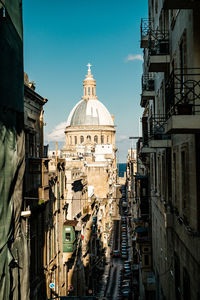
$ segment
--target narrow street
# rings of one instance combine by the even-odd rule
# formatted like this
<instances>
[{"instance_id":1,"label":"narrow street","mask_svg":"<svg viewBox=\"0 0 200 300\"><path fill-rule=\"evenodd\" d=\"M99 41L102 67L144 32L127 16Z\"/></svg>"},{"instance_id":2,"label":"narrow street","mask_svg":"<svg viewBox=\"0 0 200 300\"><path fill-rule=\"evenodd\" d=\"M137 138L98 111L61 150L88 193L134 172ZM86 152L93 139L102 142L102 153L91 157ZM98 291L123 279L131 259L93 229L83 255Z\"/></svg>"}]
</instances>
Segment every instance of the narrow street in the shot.
<instances>
[{"instance_id":1,"label":"narrow street","mask_svg":"<svg viewBox=\"0 0 200 300\"><path fill-rule=\"evenodd\" d=\"M126 299L130 300L137 299L134 296L132 287L133 281L133 275L132 271L133 259L132 253L133 253L130 240L131 239L130 235L129 220L127 216L128 203L126 197L123 196L121 200L119 209L120 213L120 220L114 220L112 232L111 249L110 257L109 257L106 268L106 274L104 274L105 284L104 294L100 296L105 298L103 299ZM125 211L122 205L122 200L126 206ZM125 194L125 186L123 191Z\"/></svg>"}]
</instances>

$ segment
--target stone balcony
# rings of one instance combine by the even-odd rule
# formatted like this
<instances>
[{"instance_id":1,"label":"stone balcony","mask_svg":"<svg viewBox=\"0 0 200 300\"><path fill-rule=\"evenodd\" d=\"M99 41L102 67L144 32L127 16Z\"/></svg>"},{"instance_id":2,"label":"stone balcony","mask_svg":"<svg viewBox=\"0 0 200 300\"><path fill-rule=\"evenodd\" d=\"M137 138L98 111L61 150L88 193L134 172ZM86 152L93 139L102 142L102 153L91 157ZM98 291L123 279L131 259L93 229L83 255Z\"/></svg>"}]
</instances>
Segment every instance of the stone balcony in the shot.
<instances>
[{"instance_id":1,"label":"stone balcony","mask_svg":"<svg viewBox=\"0 0 200 300\"><path fill-rule=\"evenodd\" d=\"M167 82L165 87L166 95L166 103L167 113L165 125L165 133L169 134L186 133L200 133L200 68L186 68L184 69L174 69L170 75Z\"/></svg>"},{"instance_id":2,"label":"stone balcony","mask_svg":"<svg viewBox=\"0 0 200 300\"><path fill-rule=\"evenodd\" d=\"M152 148L167 148L172 146L172 144L171 139L164 139L162 140L150 140L149 143L149 147Z\"/></svg>"},{"instance_id":3,"label":"stone balcony","mask_svg":"<svg viewBox=\"0 0 200 300\"><path fill-rule=\"evenodd\" d=\"M149 60L149 72L167 72L168 68L169 68L170 60L170 56L169 54L165 54L161 55L156 54L154 55L150 55Z\"/></svg>"},{"instance_id":4,"label":"stone balcony","mask_svg":"<svg viewBox=\"0 0 200 300\"><path fill-rule=\"evenodd\" d=\"M172 115L167 121L165 125L165 133L169 134L186 133L200 133L200 115Z\"/></svg>"},{"instance_id":5,"label":"stone balcony","mask_svg":"<svg viewBox=\"0 0 200 300\"><path fill-rule=\"evenodd\" d=\"M171 9L169 10L178 9L191 9L196 7L196 5L200 2L197 0L164 0L163 3L163 9L167 10Z\"/></svg>"}]
</instances>

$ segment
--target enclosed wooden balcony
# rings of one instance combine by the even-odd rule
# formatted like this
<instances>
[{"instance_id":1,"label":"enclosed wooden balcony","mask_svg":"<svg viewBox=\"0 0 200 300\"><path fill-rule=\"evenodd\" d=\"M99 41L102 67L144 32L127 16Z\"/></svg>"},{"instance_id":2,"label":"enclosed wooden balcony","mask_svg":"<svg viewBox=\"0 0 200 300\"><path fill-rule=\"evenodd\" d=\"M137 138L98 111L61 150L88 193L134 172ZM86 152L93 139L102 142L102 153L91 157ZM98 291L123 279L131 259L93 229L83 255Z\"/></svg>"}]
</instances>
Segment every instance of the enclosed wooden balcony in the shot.
<instances>
[{"instance_id":1,"label":"enclosed wooden balcony","mask_svg":"<svg viewBox=\"0 0 200 300\"><path fill-rule=\"evenodd\" d=\"M140 106L143 107L145 107L148 100L153 100L155 98L154 81L154 74L152 73L147 73L149 74L144 74L142 77L142 90Z\"/></svg>"},{"instance_id":2,"label":"enclosed wooden balcony","mask_svg":"<svg viewBox=\"0 0 200 300\"><path fill-rule=\"evenodd\" d=\"M199 1L197 0L164 0L163 3L163 9L169 10L170 9L192 9L196 7L199 3Z\"/></svg>"},{"instance_id":3,"label":"enclosed wooden balcony","mask_svg":"<svg viewBox=\"0 0 200 300\"><path fill-rule=\"evenodd\" d=\"M200 68L186 68L184 69L175 69L171 74L166 84L166 105L167 117L165 127L165 133L170 133L174 134L181 133L200 133Z\"/></svg>"},{"instance_id":4,"label":"enclosed wooden balcony","mask_svg":"<svg viewBox=\"0 0 200 300\"><path fill-rule=\"evenodd\" d=\"M149 46L148 71L151 72L167 72L169 68L170 61L169 48L169 37L168 32L164 31L161 31L163 32L156 30L158 31L151 31L149 37Z\"/></svg>"}]
</instances>

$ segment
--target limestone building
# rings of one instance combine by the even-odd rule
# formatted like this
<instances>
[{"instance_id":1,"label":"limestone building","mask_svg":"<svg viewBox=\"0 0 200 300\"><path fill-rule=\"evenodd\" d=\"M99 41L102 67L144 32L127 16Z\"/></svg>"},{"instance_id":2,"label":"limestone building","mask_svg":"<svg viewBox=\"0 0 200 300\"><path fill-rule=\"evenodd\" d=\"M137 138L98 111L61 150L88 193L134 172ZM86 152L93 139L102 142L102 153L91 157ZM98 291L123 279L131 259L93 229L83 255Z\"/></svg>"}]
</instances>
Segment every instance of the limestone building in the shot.
<instances>
[{"instance_id":1,"label":"limestone building","mask_svg":"<svg viewBox=\"0 0 200 300\"><path fill-rule=\"evenodd\" d=\"M88 187L88 194L93 193L100 201L101 205L108 207L106 211L110 217L113 208L110 200L115 193L114 188L114 184L116 179L115 131L114 118L108 111L104 105L99 101L96 95L96 82L91 73L91 65L88 63L88 73L83 83L83 97L75 106L69 115L65 132L66 136L65 145L63 149L63 155L66 159L66 163L69 169L70 168L78 167L87 177ZM108 228L110 228L111 223L105 214L102 213L102 219L108 219L104 223L103 228L99 229L104 233L102 237L105 245L107 244L108 234ZM105 207L103 207L100 211L104 211ZM69 190L68 198L70 198L70 192ZM71 210L69 202L69 213Z\"/></svg>"},{"instance_id":2,"label":"limestone building","mask_svg":"<svg viewBox=\"0 0 200 300\"><path fill-rule=\"evenodd\" d=\"M141 105L144 109L142 120L143 132L143 144L140 150L141 157L146 165L148 180L148 200L151 206L152 220L152 233L153 265L156 277L157 290L157 299L176 299L180 300L187 299L197 300L200 296L199 284L200 278L200 259L199 250L200 244L199 209L200 205L199 188L200 177L199 166L200 157L199 146L200 118L199 112L200 98L199 94L200 54L200 28L199 23L200 9L198 1L182 1L152 0L148 2L148 19L142 19L141 26L141 46L144 50L144 58L142 84Z\"/></svg>"},{"instance_id":3,"label":"limestone building","mask_svg":"<svg viewBox=\"0 0 200 300\"><path fill-rule=\"evenodd\" d=\"M54 295L64 296L68 295L75 296L80 296L89 295L91 291L95 294L100 273L103 270L104 262L109 251L108 245L110 237L113 218L118 214L118 208L116 198L116 183L117 177L115 147L115 132L114 119L103 104L99 101L96 95L96 82L91 73L91 65L88 63L88 73L83 83L83 97L75 106L69 115L65 132L65 145L61 151L55 151L51 153L49 165L52 180L52 202L59 203L57 218L54 218L52 225L56 228L57 236L56 238L59 263L49 261L50 269L52 269L51 265L55 264L54 270L49 272L47 288L49 296L53 292L49 290L48 284L52 279L55 284ZM61 165L63 172L63 178L61 178L58 171ZM56 216L55 211L52 215Z\"/></svg>"}]
</instances>

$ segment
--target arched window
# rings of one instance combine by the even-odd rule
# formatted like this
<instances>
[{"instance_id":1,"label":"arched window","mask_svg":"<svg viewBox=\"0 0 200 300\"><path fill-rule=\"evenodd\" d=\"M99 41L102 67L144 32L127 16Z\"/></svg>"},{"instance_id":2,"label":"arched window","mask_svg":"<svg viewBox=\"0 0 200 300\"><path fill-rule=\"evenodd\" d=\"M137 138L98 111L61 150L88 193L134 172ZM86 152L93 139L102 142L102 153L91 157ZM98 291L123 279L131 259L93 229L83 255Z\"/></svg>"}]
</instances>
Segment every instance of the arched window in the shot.
<instances>
[{"instance_id":1,"label":"arched window","mask_svg":"<svg viewBox=\"0 0 200 300\"><path fill-rule=\"evenodd\" d=\"M75 136L74 139L74 143L76 146L77 142L77 136Z\"/></svg>"},{"instance_id":2,"label":"arched window","mask_svg":"<svg viewBox=\"0 0 200 300\"><path fill-rule=\"evenodd\" d=\"M91 142L89 141L91 141L91 136L89 134L87 137L87 141Z\"/></svg>"},{"instance_id":3,"label":"arched window","mask_svg":"<svg viewBox=\"0 0 200 300\"><path fill-rule=\"evenodd\" d=\"M82 135L80 138L80 143L82 144L84 141L84 137Z\"/></svg>"},{"instance_id":4,"label":"arched window","mask_svg":"<svg viewBox=\"0 0 200 300\"><path fill-rule=\"evenodd\" d=\"M98 136L96 134L94 137L94 142L97 143L98 143Z\"/></svg>"},{"instance_id":5,"label":"arched window","mask_svg":"<svg viewBox=\"0 0 200 300\"><path fill-rule=\"evenodd\" d=\"M101 144L104 144L104 136L102 134L101 139Z\"/></svg>"}]
</instances>

